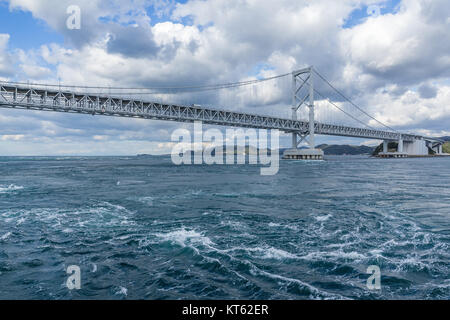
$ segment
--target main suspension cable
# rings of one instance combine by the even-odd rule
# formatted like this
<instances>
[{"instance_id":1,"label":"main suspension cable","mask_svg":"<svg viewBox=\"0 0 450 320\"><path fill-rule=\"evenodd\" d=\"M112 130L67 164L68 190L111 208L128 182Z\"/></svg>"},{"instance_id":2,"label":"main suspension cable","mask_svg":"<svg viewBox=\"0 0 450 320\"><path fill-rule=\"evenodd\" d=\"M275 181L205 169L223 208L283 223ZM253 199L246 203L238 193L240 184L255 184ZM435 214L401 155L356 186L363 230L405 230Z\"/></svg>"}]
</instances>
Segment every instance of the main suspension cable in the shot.
<instances>
[{"instance_id":1,"label":"main suspension cable","mask_svg":"<svg viewBox=\"0 0 450 320\"><path fill-rule=\"evenodd\" d=\"M278 75L261 79L257 79L237 82L226 83L209 85L187 86L179 86L157 87L124 87L102 86L87 86L71 85L53 84L21 82L14 82L0 81L0 83L6 84L31 86L50 87L67 88L90 89L120 90L185 90L187 92L191 89L220 90L218 89L238 87L250 85L272 80L279 78L286 77L292 73L286 73L284 74ZM141 93L131 93L134 94L148 94L146 93ZM152 94L156 94L158 92L152 92ZM120 94L125 94L121 92Z\"/></svg>"},{"instance_id":2,"label":"main suspension cable","mask_svg":"<svg viewBox=\"0 0 450 320\"><path fill-rule=\"evenodd\" d=\"M378 130L368 125L362 121L353 116L341 108L336 104L331 101L325 97L325 96L315 89L314 88L314 92L318 94L320 96L327 102L342 112L356 121L373 130Z\"/></svg>"},{"instance_id":3,"label":"main suspension cable","mask_svg":"<svg viewBox=\"0 0 450 320\"><path fill-rule=\"evenodd\" d=\"M393 131L398 132L398 131L380 121L374 117L369 114L351 100L340 91L331 84L325 77L320 74L317 70L313 69L314 73L317 75L335 91L343 98L350 103L356 108L363 113L378 123L387 128Z\"/></svg>"}]
</instances>

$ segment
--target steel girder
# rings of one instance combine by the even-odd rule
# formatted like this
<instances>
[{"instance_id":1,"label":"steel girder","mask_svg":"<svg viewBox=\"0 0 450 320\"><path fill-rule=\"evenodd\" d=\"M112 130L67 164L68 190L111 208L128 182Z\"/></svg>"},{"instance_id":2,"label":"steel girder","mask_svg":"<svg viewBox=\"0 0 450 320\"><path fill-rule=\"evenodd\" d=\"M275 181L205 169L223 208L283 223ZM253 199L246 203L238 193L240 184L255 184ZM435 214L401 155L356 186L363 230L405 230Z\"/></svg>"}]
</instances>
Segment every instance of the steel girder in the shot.
<instances>
[{"instance_id":1,"label":"steel girder","mask_svg":"<svg viewBox=\"0 0 450 320\"><path fill-rule=\"evenodd\" d=\"M243 113L216 109L210 109L197 106L189 106L168 104L103 95L95 95L66 91L28 88L14 85L0 85L0 107L9 108L76 113L161 120L184 122L190 122L201 121L206 124L211 124L238 127L247 127L265 129L276 129L288 133L296 133L303 135L309 135L309 122L307 121L280 118L247 113ZM371 129L351 127L315 122L314 127L316 134L353 137L386 140L398 140L402 138L405 142L423 138L421 136Z\"/></svg>"}]
</instances>

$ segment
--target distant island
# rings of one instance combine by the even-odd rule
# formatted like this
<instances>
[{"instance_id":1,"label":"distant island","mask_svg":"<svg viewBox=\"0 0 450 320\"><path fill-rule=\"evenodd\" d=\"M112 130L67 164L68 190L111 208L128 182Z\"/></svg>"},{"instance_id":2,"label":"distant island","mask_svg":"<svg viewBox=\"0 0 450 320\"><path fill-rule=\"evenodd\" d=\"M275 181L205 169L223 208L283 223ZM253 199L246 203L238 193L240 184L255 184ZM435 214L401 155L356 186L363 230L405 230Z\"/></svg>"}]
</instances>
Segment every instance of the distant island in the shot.
<instances>
[{"instance_id":1,"label":"distant island","mask_svg":"<svg viewBox=\"0 0 450 320\"><path fill-rule=\"evenodd\" d=\"M323 150L325 155L370 155L374 152L375 148L375 147L362 146L348 145L335 145L322 144L315 147L322 150ZM284 148L279 150L281 155L286 149L290 149L288 148Z\"/></svg>"},{"instance_id":2,"label":"distant island","mask_svg":"<svg viewBox=\"0 0 450 320\"><path fill-rule=\"evenodd\" d=\"M374 151L375 148L362 145L361 146L347 145L334 145L322 144L315 147L321 149L324 151L325 155L371 155Z\"/></svg>"},{"instance_id":3,"label":"distant island","mask_svg":"<svg viewBox=\"0 0 450 320\"><path fill-rule=\"evenodd\" d=\"M322 144L315 147L322 149L326 155L370 155L375 151L375 147L362 146L346 145L334 145ZM262 149L246 146L245 148L241 146L238 147L234 146L234 154L256 155L261 152L266 152L266 149ZM210 150L212 148L205 148L204 152L205 151L210 151L214 157L216 150ZM218 153L226 154L226 150L224 145L223 150L217 149ZM283 154L283 152L290 148L280 148L278 153ZM138 154L137 157L142 157L151 156L151 154ZM267 151L270 155L271 151L272 150L268 149ZM195 152L191 151L192 155Z\"/></svg>"},{"instance_id":4,"label":"distant island","mask_svg":"<svg viewBox=\"0 0 450 320\"><path fill-rule=\"evenodd\" d=\"M342 145L332 144L334 145L322 144L315 147L321 149L322 149L326 155L370 155L374 156L381 152L383 148L383 143L375 147L371 147L362 145L358 146L352 145ZM260 152L265 152L265 150L260 150L257 148L247 146L245 147L240 146L238 147L234 146L234 154L256 155ZM446 142L443 146L443 153L450 153L450 136L448 136L437 138ZM396 151L398 146L397 142L390 142L388 145L388 150L394 152ZM224 145L222 152L219 147L219 149L217 149L219 153L226 154L226 149ZM282 155L285 150L290 148L280 148L278 152ZM138 154L137 157L142 157L151 156L151 154ZM216 150L212 150L211 153L214 157ZM205 151L209 151L210 147L205 149ZM271 151L269 148L268 152L270 155Z\"/></svg>"},{"instance_id":5,"label":"distant island","mask_svg":"<svg viewBox=\"0 0 450 320\"><path fill-rule=\"evenodd\" d=\"M439 138L440 139L446 141L444 145L443 146L443 152L446 153L450 154L450 136L448 136Z\"/></svg>"}]
</instances>

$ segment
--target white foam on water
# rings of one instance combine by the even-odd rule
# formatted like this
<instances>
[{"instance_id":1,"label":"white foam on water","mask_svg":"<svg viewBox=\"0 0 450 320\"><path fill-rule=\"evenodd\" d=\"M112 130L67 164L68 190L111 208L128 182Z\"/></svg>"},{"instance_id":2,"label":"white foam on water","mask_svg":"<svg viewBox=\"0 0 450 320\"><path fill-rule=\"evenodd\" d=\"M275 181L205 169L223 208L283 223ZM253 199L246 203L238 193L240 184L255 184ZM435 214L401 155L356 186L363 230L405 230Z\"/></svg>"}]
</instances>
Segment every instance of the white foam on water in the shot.
<instances>
[{"instance_id":1,"label":"white foam on water","mask_svg":"<svg viewBox=\"0 0 450 320\"><path fill-rule=\"evenodd\" d=\"M27 220L25 217L21 217L17 220L16 225L20 225Z\"/></svg>"},{"instance_id":2,"label":"white foam on water","mask_svg":"<svg viewBox=\"0 0 450 320\"><path fill-rule=\"evenodd\" d=\"M270 222L268 225L270 227L281 227L281 224L277 223Z\"/></svg>"},{"instance_id":3,"label":"white foam on water","mask_svg":"<svg viewBox=\"0 0 450 320\"><path fill-rule=\"evenodd\" d=\"M264 253L261 258L268 259L282 260L289 259L295 259L299 258L295 255L283 250L274 248L272 247L267 248L269 249L264 249Z\"/></svg>"},{"instance_id":4,"label":"white foam on water","mask_svg":"<svg viewBox=\"0 0 450 320\"><path fill-rule=\"evenodd\" d=\"M274 228L282 228L289 229L294 231L298 231L300 229L297 226L293 225L270 222L268 225L269 227Z\"/></svg>"},{"instance_id":5,"label":"white foam on water","mask_svg":"<svg viewBox=\"0 0 450 320\"><path fill-rule=\"evenodd\" d=\"M411 245L415 245L417 244L413 241L408 240L402 241L398 241L394 239L391 239L381 244L380 247L386 250L391 249L394 247L403 247Z\"/></svg>"},{"instance_id":6,"label":"white foam on water","mask_svg":"<svg viewBox=\"0 0 450 320\"><path fill-rule=\"evenodd\" d=\"M248 230L248 226L246 224L239 221L231 220L226 220L220 222L221 225L231 227L232 229L240 231L241 230Z\"/></svg>"},{"instance_id":7,"label":"white foam on water","mask_svg":"<svg viewBox=\"0 0 450 320\"><path fill-rule=\"evenodd\" d=\"M9 211L0 214L0 223L14 223L17 227L26 221L33 223L45 224L49 227L65 233L69 233L82 228L93 227L100 228L127 225L134 225L136 224L132 217L134 213L119 205L116 205L106 202L91 206L87 206L79 208L35 208L24 210Z\"/></svg>"},{"instance_id":8,"label":"white foam on water","mask_svg":"<svg viewBox=\"0 0 450 320\"><path fill-rule=\"evenodd\" d=\"M391 239L379 245L380 250L376 250L369 251L374 257L381 258L389 262L395 272L410 272L411 270L422 271L427 269L434 270L434 272L448 272L442 270L440 266L434 263L442 261L442 256L448 256L449 246L438 238L434 238L431 234L417 232L408 237L407 233L399 239ZM426 245L428 248L415 251L411 251L410 247L416 248L422 245ZM390 256L388 255L393 252L406 252L398 256ZM433 244L432 247L428 245Z\"/></svg>"},{"instance_id":9,"label":"white foam on water","mask_svg":"<svg viewBox=\"0 0 450 320\"><path fill-rule=\"evenodd\" d=\"M204 212L201 214L204 216L210 215L221 216L223 215L223 212L220 210L209 210Z\"/></svg>"},{"instance_id":10,"label":"white foam on water","mask_svg":"<svg viewBox=\"0 0 450 320\"><path fill-rule=\"evenodd\" d=\"M306 260L320 260L332 258L339 259L347 259L357 261L358 261L366 259L368 258L364 255L355 251L349 252L345 252L341 250L336 250L338 251L332 251L328 252L318 251L309 253L306 255L299 257Z\"/></svg>"},{"instance_id":11,"label":"white foam on water","mask_svg":"<svg viewBox=\"0 0 450 320\"><path fill-rule=\"evenodd\" d=\"M120 286L118 290L114 293L117 295L120 295L127 296L128 289L124 287Z\"/></svg>"},{"instance_id":12,"label":"white foam on water","mask_svg":"<svg viewBox=\"0 0 450 320\"><path fill-rule=\"evenodd\" d=\"M183 247L189 246L193 244L199 244L208 247L214 244L211 239L205 236L201 233L193 229L192 230L188 230L183 227L183 228L175 230L171 232L165 233L157 233L153 235L160 238L164 241L168 241L179 245Z\"/></svg>"},{"instance_id":13,"label":"white foam on water","mask_svg":"<svg viewBox=\"0 0 450 320\"><path fill-rule=\"evenodd\" d=\"M281 281L279 282L295 283L308 288L312 293L310 297L312 299L349 299L343 296L323 291L313 286L298 279L290 278L275 274L264 271L260 269L251 262L247 260L238 259L234 256L228 253L231 251L241 250L256 251L261 251L263 248L250 248L250 249L243 247L237 247L233 248L224 250L216 249L217 252L227 255L231 259L240 262L249 266L250 268L250 273L254 276L264 276L273 279ZM284 256L292 257L293 255L282 250L277 249L273 248L272 252L277 252L277 257ZM235 274L244 280L249 281L249 279L241 275L233 270L230 270ZM282 252L280 255L280 251Z\"/></svg>"},{"instance_id":14,"label":"white foam on water","mask_svg":"<svg viewBox=\"0 0 450 320\"><path fill-rule=\"evenodd\" d=\"M137 201L150 206L154 206L153 205L154 198L149 196L144 196L146 197L141 197L137 198Z\"/></svg>"},{"instance_id":15,"label":"white foam on water","mask_svg":"<svg viewBox=\"0 0 450 320\"><path fill-rule=\"evenodd\" d=\"M354 245L356 245L360 243L359 241L354 241L350 242L336 243L326 245L326 247L331 248L339 248L348 247Z\"/></svg>"},{"instance_id":16,"label":"white foam on water","mask_svg":"<svg viewBox=\"0 0 450 320\"><path fill-rule=\"evenodd\" d=\"M24 189L24 187L22 186L18 186L14 184L9 184L11 185L0 185L0 193L4 193L13 192L15 191Z\"/></svg>"},{"instance_id":17,"label":"white foam on water","mask_svg":"<svg viewBox=\"0 0 450 320\"><path fill-rule=\"evenodd\" d=\"M251 248L247 247L241 246L223 250L216 250L223 252L244 251L250 253L254 258L267 259L279 260L294 259L298 259L298 256L289 252L269 246Z\"/></svg>"},{"instance_id":18,"label":"white foam on water","mask_svg":"<svg viewBox=\"0 0 450 320\"><path fill-rule=\"evenodd\" d=\"M338 258L356 260L363 260L368 258L364 255L355 251L349 252L337 251L339 252L335 252L329 253L329 256Z\"/></svg>"},{"instance_id":19,"label":"white foam on water","mask_svg":"<svg viewBox=\"0 0 450 320\"><path fill-rule=\"evenodd\" d=\"M447 279L443 282L439 283L435 285L435 287L440 288L450 288L450 279Z\"/></svg>"},{"instance_id":20,"label":"white foam on water","mask_svg":"<svg viewBox=\"0 0 450 320\"><path fill-rule=\"evenodd\" d=\"M218 249L210 247L219 253L224 254L233 260L238 261L247 265L250 267L250 273L255 276L264 276L268 278L279 280L280 282L295 283L301 286L307 287L311 292L310 299L349 299L345 297L337 294L326 292L298 279L291 278L267 272L262 270L257 267L250 261L236 258L231 252L240 250L260 254L260 258L281 260L286 259L298 259L299 257L283 250L270 247L262 247L250 248L241 246L228 249ZM244 280L248 281L248 279L233 270L229 270Z\"/></svg>"},{"instance_id":21,"label":"white foam on water","mask_svg":"<svg viewBox=\"0 0 450 320\"><path fill-rule=\"evenodd\" d=\"M118 205L110 203L106 201L102 202L102 204L104 204L106 206L114 208L118 210L124 211L128 211L129 212L125 207Z\"/></svg>"},{"instance_id":22,"label":"white foam on water","mask_svg":"<svg viewBox=\"0 0 450 320\"><path fill-rule=\"evenodd\" d=\"M97 226L102 225L106 226L125 225L135 225L135 221L129 218L133 215L133 212L129 210L122 206L110 203L105 201L106 202L102 202L100 206L93 207L88 209L88 213L92 213L93 215L92 217L88 217L89 222Z\"/></svg>"},{"instance_id":23,"label":"white foam on water","mask_svg":"<svg viewBox=\"0 0 450 320\"><path fill-rule=\"evenodd\" d=\"M326 214L328 215L321 216L317 216L313 217L318 221L320 222L327 221L330 217L334 216L331 214Z\"/></svg>"},{"instance_id":24,"label":"white foam on water","mask_svg":"<svg viewBox=\"0 0 450 320\"><path fill-rule=\"evenodd\" d=\"M201 194L204 192L201 190L191 190L190 194L196 196Z\"/></svg>"},{"instance_id":25,"label":"white foam on water","mask_svg":"<svg viewBox=\"0 0 450 320\"><path fill-rule=\"evenodd\" d=\"M221 220L220 225L228 227L236 231L233 235L234 236L249 238L254 238L257 236L250 234L250 229L248 225L242 222L234 220Z\"/></svg>"},{"instance_id":26,"label":"white foam on water","mask_svg":"<svg viewBox=\"0 0 450 320\"><path fill-rule=\"evenodd\" d=\"M398 261L397 262L397 266L395 270L397 272L408 271L412 268L417 270L421 270L426 269L429 265L421 260L420 257L414 256L409 256L406 258L404 258Z\"/></svg>"},{"instance_id":27,"label":"white foam on water","mask_svg":"<svg viewBox=\"0 0 450 320\"><path fill-rule=\"evenodd\" d=\"M5 233L4 235L0 236L0 240L4 240L3 241L8 239L11 235L12 233L10 232Z\"/></svg>"},{"instance_id":28,"label":"white foam on water","mask_svg":"<svg viewBox=\"0 0 450 320\"><path fill-rule=\"evenodd\" d=\"M253 265L250 271L253 275L261 275L266 277L284 282L291 283L295 283L301 286L308 288L311 293L310 299L317 299L321 298L326 299L348 299L343 296L327 292L319 289L309 284L298 279L292 278L287 277L267 272L260 269Z\"/></svg>"},{"instance_id":29,"label":"white foam on water","mask_svg":"<svg viewBox=\"0 0 450 320\"><path fill-rule=\"evenodd\" d=\"M383 251L384 250L378 249L372 249L374 250L370 250L369 253L374 256L381 256L381 255Z\"/></svg>"},{"instance_id":30,"label":"white foam on water","mask_svg":"<svg viewBox=\"0 0 450 320\"><path fill-rule=\"evenodd\" d=\"M131 238L135 235L131 234L126 234L128 235L124 235L116 237L115 238L115 239L120 240L126 240Z\"/></svg>"},{"instance_id":31,"label":"white foam on water","mask_svg":"<svg viewBox=\"0 0 450 320\"><path fill-rule=\"evenodd\" d=\"M7 217L9 218L4 218L4 222L7 223L8 223L12 222L16 220L16 217Z\"/></svg>"}]
</instances>

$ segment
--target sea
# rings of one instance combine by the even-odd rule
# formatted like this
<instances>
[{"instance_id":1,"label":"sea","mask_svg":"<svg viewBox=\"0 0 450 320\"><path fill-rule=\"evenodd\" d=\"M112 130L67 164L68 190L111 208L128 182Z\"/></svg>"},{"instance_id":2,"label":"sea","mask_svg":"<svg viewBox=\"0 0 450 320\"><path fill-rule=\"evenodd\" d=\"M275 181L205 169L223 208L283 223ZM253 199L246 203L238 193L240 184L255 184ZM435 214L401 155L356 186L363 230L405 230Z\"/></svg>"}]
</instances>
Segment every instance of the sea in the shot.
<instances>
[{"instance_id":1,"label":"sea","mask_svg":"<svg viewBox=\"0 0 450 320\"><path fill-rule=\"evenodd\" d=\"M324 161L281 161L278 175L262 176L258 165L174 165L169 156L123 157L0 157L0 299L301 299L450 299L450 158L377 159L366 156L327 156ZM79 288L68 287L70 265L79 267ZM373 287L377 276L380 287Z\"/></svg>"}]
</instances>

